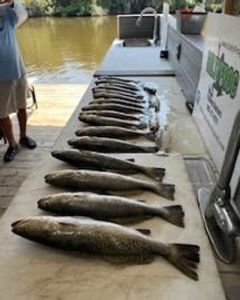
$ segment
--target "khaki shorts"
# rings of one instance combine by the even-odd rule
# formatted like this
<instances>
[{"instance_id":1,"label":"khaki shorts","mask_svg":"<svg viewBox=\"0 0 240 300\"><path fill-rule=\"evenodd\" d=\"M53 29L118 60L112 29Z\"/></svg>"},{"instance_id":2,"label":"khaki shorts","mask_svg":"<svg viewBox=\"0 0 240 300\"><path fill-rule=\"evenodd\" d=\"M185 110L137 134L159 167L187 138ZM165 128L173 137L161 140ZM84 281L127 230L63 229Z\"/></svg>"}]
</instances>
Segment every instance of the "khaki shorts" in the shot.
<instances>
[{"instance_id":1,"label":"khaki shorts","mask_svg":"<svg viewBox=\"0 0 240 300\"><path fill-rule=\"evenodd\" d=\"M26 103L28 86L27 82L26 77L22 77L13 81L1 82L0 83L0 119L3 119L9 116L11 113L18 112L19 109L23 109L26 108Z\"/></svg>"}]
</instances>

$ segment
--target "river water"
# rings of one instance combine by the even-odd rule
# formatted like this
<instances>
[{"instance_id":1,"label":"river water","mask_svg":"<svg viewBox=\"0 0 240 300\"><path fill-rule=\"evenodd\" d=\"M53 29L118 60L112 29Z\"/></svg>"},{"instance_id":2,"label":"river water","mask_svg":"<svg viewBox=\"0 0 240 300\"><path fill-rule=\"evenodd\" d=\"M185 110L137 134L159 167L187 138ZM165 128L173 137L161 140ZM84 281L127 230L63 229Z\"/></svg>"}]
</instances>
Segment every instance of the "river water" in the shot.
<instances>
[{"instance_id":1,"label":"river water","mask_svg":"<svg viewBox=\"0 0 240 300\"><path fill-rule=\"evenodd\" d=\"M103 59L114 38L116 37L116 17L88 17L84 18L44 18L30 19L18 30L17 34L25 64L27 68L28 76L36 78L36 83L88 83L93 72Z\"/></svg>"}]
</instances>

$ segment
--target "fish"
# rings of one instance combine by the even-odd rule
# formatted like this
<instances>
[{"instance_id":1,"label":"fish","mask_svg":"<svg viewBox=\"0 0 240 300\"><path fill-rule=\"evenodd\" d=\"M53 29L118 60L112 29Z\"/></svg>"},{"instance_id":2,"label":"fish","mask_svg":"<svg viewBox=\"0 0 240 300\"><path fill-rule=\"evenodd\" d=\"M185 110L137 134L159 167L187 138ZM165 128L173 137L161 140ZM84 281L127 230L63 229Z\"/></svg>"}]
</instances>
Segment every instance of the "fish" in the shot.
<instances>
[{"instance_id":1,"label":"fish","mask_svg":"<svg viewBox=\"0 0 240 300\"><path fill-rule=\"evenodd\" d=\"M76 167L83 168L91 169L101 171L110 171L122 174L131 174L129 175L141 173L147 176L156 180L162 180L165 174L166 170L165 168L154 168L142 166L129 161L124 160L119 158L112 157L101 153L86 151L81 151L70 149L66 150L55 150L51 152L52 156L55 158L68 163Z\"/></svg>"},{"instance_id":2,"label":"fish","mask_svg":"<svg viewBox=\"0 0 240 300\"><path fill-rule=\"evenodd\" d=\"M125 120L139 121L141 120L141 116L139 114L138 116L130 114L118 112L110 110L98 110L100 111L95 110L91 110L89 111L85 111L84 114L97 115L107 117L111 117L120 119Z\"/></svg>"},{"instance_id":3,"label":"fish","mask_svg":"<svg viewBox=\"0 0 240 300\"><path fill-rule=\"evenodd\" d=\"M93 88L92 89L93 94L97 94L100 93L116 95L119 97L124 96L132 98L143 99L144 97L144 95L142 94L130 91L130 92L123 89L113 87L109 87L105 86L105 87L98 86Z\"/></svg>"},{"instance_id":4,"label":"fish","mask_svg":"<svg viewBox=\"0 0 240 300\"><path fill-rule=\"evenodd\" d=\"M130 107L130 106L119 104L108 102L110 103L103 104L105 103L99 104L99 103L86 106L82 108L82 111L93 110L112 110L119 111L124 113L133 114L144 114L144 112L145 112L143 108Z\"/></svg>"},{"instance_id":5,"label":"fish","mask_svg":"<svg viewBox=\"0 0 240 300\"><path fill-rule=\"evenodd\" d=\"M114 87L122 89L127 91L130 92L136 93L144 91L142 90L144 89L138 86L132 84L128 85L121 83L117 81L111 81L101 80L97 80L95 83L96 86L99 87Z\"/></svg>"},{"instance_id":6,"label":"fish","mask_svg":"<svg viewBox=\"0 0 240 300\"><path fill-rule=\"evenodd\" d=\"M128 176L118 174L111 172L104 172L85 170L64 170L50 173L45 176L45 182L52 185L60 188L64 188L79 191L87 191L110 192L117 192L124 191L122 192L150 191L165 198L169 200L174 200L175 185L171 184L167 184L159 182L152 182L141 180Z\"/></svg>"},{"instance_id":7,"label":"fish","mask_svg":"<svg viewBox=\"0 0 240 300\"><path fill-rule=\"evenodd\" d=\"M81 137L75 138L68 140L68 144L73 147L77 149L94 151L106 153L154 153L158 152L158 148L155 144L155 146L143 146L134 144L129 142L111 138L94 137L90 137L85 136Z\"/></svg>"},{"instance_id":8,"label":"fish","mask_svg":"<svg viewBox=\"0 0 240 300\"><path fill-rule=\"evenodd\" d=\"M95 99L100 98L118 98L124 100L130 101L138 99L143 99L143 97L144 96L140 95L136 97L130 96L126 96L119 93L101 92L97 92L92 94Z\"/></svg>"},{"instance_id":9,"label":"fish","mask_svg":"<svg viewBox=\"0 0 240 300\"><path fill-rule=\"evenodd\" d=\"M129 79L125 79L117 77L111 76L102 76L95 82L107 81L105 82L109 82L113 83L111 82L122 84L128 86L133 86L140 87L141 83L141 81L138 81Z\"/></svg>"},{"instance_id":10,"label":"fish","mask_svg":"<svg viewBox=\"0 0 240 300\"><path fill-rule=\"evenodd\" d=\"M115 104L124 105L130 107L131 107L142 109L146 109L144 108L149 107L150 103L146 106L145 104L137 103L124 100L118 99L99 98L89 102L88 105L103 104Z\"/></svg>"},{"instance_id":11,"label":"fish","mask_svg":"<svg viewBox=\"0 0 240 300\"><path fill-rule=\"evenodd\" d=\"M138 89L136 90L127 89L129 88L124 88L124 86L119 85L101 84L91 90L93 91L93 92L101 90L107 90L117 92L121 92L125 93L130 96L136 96L143 92Z\"/></svg>"},{"instance_id":12,"label":"fish","mask_svg":"<svg viewBox=\"0 0 240 300\"><path fill-rule=\"evenodd\" d=\"M149 205L140 200L135 200L117 196L101 195L93 193L62 193L60 194L51 195L41 198L38 202L38 207L41 209L49 212L67 216L85 216L100 220L115 222L119 222L127 220L134 221L134 218L140 218L145 219L154 217L158 217L164 219L172 224L180 227L184 227L184 212L181 205L167 206L162 207Z\"/></svg>"},{"instance_id":13,"label":"fish","mask_svg":"<svg viewBox=\"0 0 240 300\"><path fill-rule=\"evenodd\" d=\"M156 95L157 91L157 88L151 84L147 84L140 81L130 80L128 80L116 77L109 77L105 76L100 78L95 82L97 86L100 83L112 83L121 84L127 87L131 87L134 86L138 88L141 88L148 92L149 94Z\"/></svg>"},{"instance_id":14,"label":"fish","mask_svg":"<svg viewBox=\"0 0 240 300\"><path fill-rule=\"evenodd\" d=\"M117 118L105 117L96 115L92 115L81 113L79 115L79 119L80 121L88 124L101 126L102 125L116 126L123 127L132 128L145 129L149 126L147 124L139 121L130 121L118 119Z\"/></svg>"},{"instance_id":15,"label":"fish","mask_svg":"<svg viewBox=\"0 0 240 300\"><path fill-rule=\"evenodd\" d=\"M156 256L161 256L188 277L194 280L198 280L197 268L200 261L200 248L198 245L180 244L173 244L163 243L151 237L147 236L132 228L128 228L124 226L104 221L95 220L88 218L41 216L25 218L12 223L12 232L17 235L35 242L56 248L64 249L66 251L73 251L82 254L86 254L105 259L112 263L133 264L143 264L152 263Z\"/></svg>"},{"instance_id":16,"label":"fish","mask_svg":"<svg viewBox=\"0 0 240 300\"><path fill-rule=\"evenodd\" d=\"M105 137L123 139L135 138L144 137L152 141L155 141L155 135L153 132L149 131L136 130L125 128L113 126L94 126L90 127L87 127L78 129L75 133L76 136L88 136Z\"/></svg>"}]
</instances>

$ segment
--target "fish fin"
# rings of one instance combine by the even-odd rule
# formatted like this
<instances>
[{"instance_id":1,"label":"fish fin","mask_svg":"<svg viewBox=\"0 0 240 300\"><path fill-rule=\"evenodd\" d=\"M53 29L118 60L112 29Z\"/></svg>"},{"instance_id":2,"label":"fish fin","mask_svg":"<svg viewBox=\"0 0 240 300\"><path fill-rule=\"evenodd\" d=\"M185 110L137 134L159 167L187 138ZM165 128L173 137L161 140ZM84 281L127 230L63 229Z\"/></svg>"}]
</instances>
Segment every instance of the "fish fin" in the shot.
<instances>
[{"instance_id":1,"label":"fish fin","mask_svg":"<svg viewBox=\"0 0 240 300\"><path fill-rule=\"evenodd\" d=\"M181 205L176 205L174 206L166 206L161 208L159 216L166 220L167 221L173 224L181 227L185 227L184 222L184 218L185 214Z\"/></svg>"},{"instance_id":2,"label":"fish fin","mask_svg":"<svg viewBox=\"0 0 240 300\"><path fill-rule=\"evenodd\" d=\"M104 260L112 264L118 265L122 265L127 264L125 265L138 264L148 264L154 261L154 256L152 255L130 255L128 256L104 256Z\"/></svg>"},{"instance_id":3,"label":"fish fin","mask_svg":"<svg viewBox=\"0 0 240 300\"><path fill-rule=\"evenodd\" d=\"M174 200L175 189L175 185L171 184L165 184L159 183L161 184L156 184L155 187L155 192L159 195L166 198L166 199L170 200Z\"/></svg>"},{"instance_id":4,"label":"fish fin","mask_svg":"<svg viewBox=\"0 0 240 300\"><path fill-rule=\"evenodd\" d=\"M128 158L130 159L127 159L125 160L131 162L135 163L135 159L133 158Z\"/></svg>"},{"instance_id":5,"label":"fish fin","mask_svg":"<svg viewBox=\"0 0 240 300\"><path fill-rule=\"evenodd\" d=\"M170 251L167 257L168 261L170 262L183 273L187 276L194 280L198 280L197 268L200 260L200 258L199 254L200 248L198 245L178 244L170 244Z\"/></svg>"},{"instance_id":6,"label":"fish fin","mask_svg":"<svg viewBox=\"0 0 240 300\"><path fill-rule=\"evenodd\" d=\"M145 174L152 178L156 180L162 181L163 177L165 176L166 170L165 168L145 168L144 171Z\"/></svg>"},{"instance_id":7,"label":"fish fin","mask_svg":"<svg viewBox=\"0 0 240 300\"><path fill-rule=\"evenodd\" d=\"M139 217L133 217L117 218L111 219L111 223L112 222L123 225L130 225L139 223L147 220L151 218L150 216L143 216Z\"/></svg>"},{"instance_id":8,"label":"fish fin","mask_svg":"<svg viewBox=\"0 0 240 300\"><path fill-rule=\"evenodd\" d=\"M70 226L68 225L74 226L78 226L76 224L67 222L68 221L64 222L66 221L60 221L59 224L63 226Z\"/></svg>"},{"instance_id":9,"label":"fish fin","mask_svg":"<svg viewBox=\"0 0 240 300\"><path fill-rule=\"evenodd\" d=\"M151 235L151 230L148 229L136 228L137 231L144 235L149 236Z\"/></svg>"}]
</instances>

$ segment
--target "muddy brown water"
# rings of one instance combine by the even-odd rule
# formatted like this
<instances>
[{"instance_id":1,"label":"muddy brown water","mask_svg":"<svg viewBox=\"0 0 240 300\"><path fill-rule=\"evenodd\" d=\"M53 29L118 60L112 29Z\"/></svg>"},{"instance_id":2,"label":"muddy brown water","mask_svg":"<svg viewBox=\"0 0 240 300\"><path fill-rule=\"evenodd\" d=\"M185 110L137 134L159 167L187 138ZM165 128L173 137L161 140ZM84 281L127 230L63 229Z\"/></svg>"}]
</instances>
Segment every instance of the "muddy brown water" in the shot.
<instances>
[{"instance_id":1,"label":"muddy brown water","mask_svg":"<svg viewBox=\"0 0 240 300\"><path fill-rule=\"evenodd\" d=\"M42 18L30 19L18 30L17 34L23 57L27 68L28 76L36 78L38 83L88 83L94 70L100 64L117 33L116 17L85 17L83 18Z\"/></svg>"}]
</instances>

